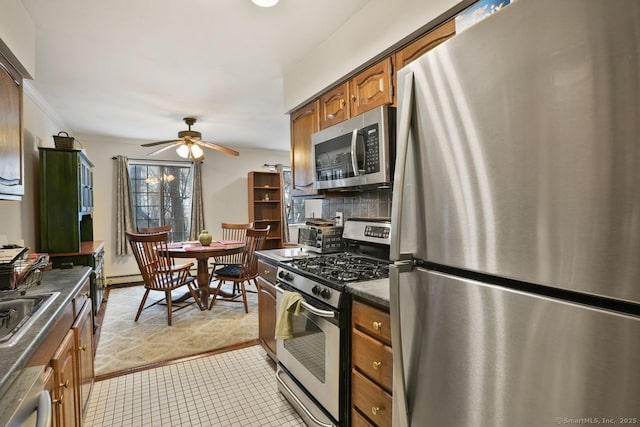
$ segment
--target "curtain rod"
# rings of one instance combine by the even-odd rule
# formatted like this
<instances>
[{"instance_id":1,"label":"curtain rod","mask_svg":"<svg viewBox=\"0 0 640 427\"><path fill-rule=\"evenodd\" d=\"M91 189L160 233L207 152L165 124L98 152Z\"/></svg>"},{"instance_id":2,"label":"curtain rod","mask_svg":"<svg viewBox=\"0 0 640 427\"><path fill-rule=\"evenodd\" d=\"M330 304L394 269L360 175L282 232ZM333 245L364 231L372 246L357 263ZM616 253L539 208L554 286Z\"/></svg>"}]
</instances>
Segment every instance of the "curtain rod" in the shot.
<instances>
[{"instance_id":1,"label":"curtain rod","mask_svg":"<svg viewBox=\"0 0 640 427\"><path fill-rule=\"evenodd\" d=\"M185 160L158 160L138 158L127 158L127 160L137 162L142 162L163 163L187 163L191 164L192 162L193 161ZM117 156L112 156L111 160L117 160ZM201 163L205 163L202 160Z\"/></svg>"}]
</instances>

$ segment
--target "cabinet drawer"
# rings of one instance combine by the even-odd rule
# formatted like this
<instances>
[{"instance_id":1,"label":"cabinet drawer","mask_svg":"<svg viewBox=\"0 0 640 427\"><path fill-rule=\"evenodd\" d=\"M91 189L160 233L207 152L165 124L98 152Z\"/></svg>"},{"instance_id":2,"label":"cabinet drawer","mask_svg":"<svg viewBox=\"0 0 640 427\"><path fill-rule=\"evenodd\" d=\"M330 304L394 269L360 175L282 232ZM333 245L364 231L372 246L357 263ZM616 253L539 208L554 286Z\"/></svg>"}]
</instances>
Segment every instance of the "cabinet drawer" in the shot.
<instances>
[{"instance_id":1,"label":"cabinet drawer","mask_svg":"<svg viewBox=\"0 0 640 427\"><path fill-rule=\"evenodd\" d=\"M380 427L392 425L392 397L382 389L369 380L357 371L352 370L352 403L354 407L368 418L371 422Z\"/></svg>"},{"instance_id":2,"label":"cabinet drawer","mask_svg":"<svg viewBox=\"0 0 640 427\"><path fill-rule=\"evenodd\" d=\"M72 302L73 308L73 314L74 318L78 316L84 305L90 297L90 282L87 280L78 293Z\"/></svg>"},{"instance_id":3,"label":"cabinet drawer","mask_svg":"<svg viewBox=\"0 0 640 427\"><path fill-rule=\"evenodd\" d=\"M357 410L354 408L352 408L351 419L351 426L354 427L375 427L375 425L373 424L364 416Z\"/></svg>"},{"instance_id":4,"label":"cabinet drawer","mask_svg":"<svg viewBox=\"0 0 640 427\"><path fill-rule=\"evenodd\" d=\"M267 280L274 284L276 283L276 277L277 267L269 264L261 260L258 260L258 274Z\"/></svg>"},{"instance_id":5,"label":"cabinet drawer","mask_svg":"<svg viewBox=\"0 0 640 427\"><path fill-rule=\"evenodd\" d=\"M353 328L352 333L352 359L353 367L372 380L387 391L391 393L392 387L393 364L392 349L383 343Z\"/></svg>"},{"instance_id":6,"label":"cabinet drawer","mask_svg":"<svg viewBox=\"0 0 640 427\"><path fill-rule=\"evenodd\" d=\"M352 308L352 318L354 328L361 330L391 346L390 314L389 313L356 301L354 301Z\"/></svg>"}]
</instances>

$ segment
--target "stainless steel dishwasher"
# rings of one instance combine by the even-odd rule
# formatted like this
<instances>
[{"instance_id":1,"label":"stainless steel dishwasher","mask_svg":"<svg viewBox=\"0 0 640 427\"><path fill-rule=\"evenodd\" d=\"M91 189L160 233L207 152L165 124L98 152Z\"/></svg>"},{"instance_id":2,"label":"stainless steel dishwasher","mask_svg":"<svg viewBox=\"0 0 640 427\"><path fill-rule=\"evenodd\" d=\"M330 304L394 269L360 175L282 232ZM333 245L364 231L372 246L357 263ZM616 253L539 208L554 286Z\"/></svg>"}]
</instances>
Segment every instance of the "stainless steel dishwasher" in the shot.
<instances>
[{"instance_id":1,"label":"stainless steel dishwasher","mask_svg":"<svg viewBox=\"0 0 640 427\"><path fill-rule=\"evenodd\" d=\"M48 391L44 389L44 366L24 368L0 393L0 425L10 427L50 427L52 422L52 408L51 397Z\"/></svg>"}]
</instances>

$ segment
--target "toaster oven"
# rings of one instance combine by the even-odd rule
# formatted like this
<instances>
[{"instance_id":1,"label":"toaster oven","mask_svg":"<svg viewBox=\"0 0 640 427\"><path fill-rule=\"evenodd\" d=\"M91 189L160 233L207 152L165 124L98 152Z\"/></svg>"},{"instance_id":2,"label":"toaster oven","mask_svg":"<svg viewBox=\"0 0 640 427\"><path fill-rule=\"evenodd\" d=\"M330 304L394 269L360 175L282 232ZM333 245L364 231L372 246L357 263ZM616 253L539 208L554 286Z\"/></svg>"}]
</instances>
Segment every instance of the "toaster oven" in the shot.
<instances>
[{"instance_id":1,"label":"toaster oven","mask_svg":"<svg viewBox=\"0 0 640 427\"><path fill-rule=\"evenodd\" d=\"M299 228L298 235L298 244L302 247L310 251L318 253L326 253L339 252L343 250L342 234L343 228L342 226L324 226L306 225Z\"/></svg>"}]
</instances>

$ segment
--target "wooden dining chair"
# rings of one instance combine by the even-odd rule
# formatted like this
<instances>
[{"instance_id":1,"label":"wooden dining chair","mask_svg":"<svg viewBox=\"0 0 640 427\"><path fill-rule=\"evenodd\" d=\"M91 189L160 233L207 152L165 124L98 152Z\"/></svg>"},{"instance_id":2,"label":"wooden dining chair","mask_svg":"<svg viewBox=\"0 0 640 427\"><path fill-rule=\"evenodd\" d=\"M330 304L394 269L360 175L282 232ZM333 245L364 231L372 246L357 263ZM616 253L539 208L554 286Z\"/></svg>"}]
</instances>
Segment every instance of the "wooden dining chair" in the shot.
<instances>
[{"instance_id":1,"label":"wooden dining chair","mask_svg":"<svg viewBox=\"0 0 640 427\"><path fill-rule=\"evenodd\" d=\"M190 275L189 270L195 264L191 263L174 266L167 252L168 238L168 232L149 234L138 234L125 232L132 249L144 282L145 292L134 321L138 321L142 311L161 302L166 301L168 313L168 326L172 325L172 313L182 309L194 303L201 305L197 290L196 278ZM183 287L187 288L194 301L173 308L172 291ZM163 298L145 307L145 303L151 290L165 293Z\"/></svg>"},{"instance_id":2,"label":"wooden dining chair","mask_svg":"<svg viewBox=\"0 0 640 427\"><path fill-rule=\"evenodd\" d=\"M266 239L270 229L270 225L263 229L246 229L245 246L244 250L241 254L241 263L237 265L227 265L213 272L213 281L219 281L209 305L210 311L217 300L237 302L243 302L246 314L248 311L248 306L245 286L245 282L252 281L257 288L258 265L256 252L261 249ZM227 296L223 296L220 294L222 286L225 282L233 282L233 286L231 294ZM237 300L242 296L242 301Z\"/></svg>"},{"instance_id":3,"label":"wooden dining chair","mask_svg":"<svg viewBox=\"0 0 640 427\"><path fill-rule=\"evenodd\" d=\"M154 233L167 232L171 231L171 227L173 227L169 224L164 225L155 227L138 227L138 232L141 234L150 234Z\"/></svg>"},{"instance_id":4,"label":"wooden dining chair","mask_svg":"<svg viewBox=\"0 0 640 427\"><path fill-rule=\"evenodd\" d=\"M247 230L253 227L253 223L226 223L221 223L222 237L222 241L231 240L244 242L245 240ZM212 269L209 282L213 281L215 270L221 268L222 268L228 265L240 265L242 262L243 253L238 253L224 256L214 257L214 263L211 265Z\"/></svg>"}]
</instances>

